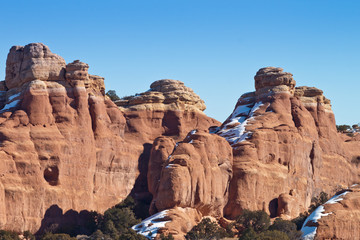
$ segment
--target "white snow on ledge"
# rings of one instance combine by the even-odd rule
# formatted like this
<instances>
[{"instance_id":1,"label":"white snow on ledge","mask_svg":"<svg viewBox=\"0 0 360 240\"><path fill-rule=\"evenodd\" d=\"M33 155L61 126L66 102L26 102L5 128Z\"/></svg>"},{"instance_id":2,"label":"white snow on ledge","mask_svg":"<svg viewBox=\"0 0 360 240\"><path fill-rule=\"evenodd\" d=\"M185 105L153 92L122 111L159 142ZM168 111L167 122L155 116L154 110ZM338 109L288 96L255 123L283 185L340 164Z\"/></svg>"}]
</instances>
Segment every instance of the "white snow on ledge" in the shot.
<instances>
[{"instance_id":1,"label":"white snow on ledge","mask_svg":"<svg viewBox=\"0 0 360 240\"><path fill-rule=\"evenodd\" d=\"M140 223L132 227L132 229L136 231L137 233L142 235L148 238L148 239L152 239L156 237L157 233L160 228L165 227L166 222L167 223L171 221L169 221L164 220L168 211L168 210L164 210L155 214L144 220Z\"/></svg>"},{"instance_id":2,"label":"white snow on ledge","mask_svg":"<svg viewBox=\"0 0 360 240\"><path fill-rule=\"evenodd\" d=\"M240 105L237 107L229 118L229 122L223 126L223 128L217 133L223 137L232 145L245 140L251 136L251 132L246 132L246 126L249 121L254 119L253 115L263 104L261 101L257 102L252 106L252 104Z\"/></svg>"},{"instance_id":3,"label":"white snow on ledge","mask_svg":"<svg viewBox=\"0 0 360 240\"><path fill-rule=\"evenodd\" d=\"M5 105L3 109L0 110L0 112L4 112L14 107L16 107L20 100L15 100Z\"/></svg>"},{"instance_id":4,"label":"white snow on ledge","mask_svg":"<svg viewBox=\"0 0 360 240\"><path fill-rule=\"evenodd\" d=\"M318 223L317 222L321 217L330 215L333 212L328 213L324 213L325 210L324 205L329 204L334 204L338 202L343 200L342 196L343 197L350 191L346 191L340 194L336 195L335 195L325 203L317 208L314 212L312 212L308 218L305 221L301 229L303 233L302 238L302 240L312 240L316 237L317 227L315 226L307 226L307 225L310 221L314 223Z\"/></svg>"},{"instance_id":5,"label":"white snow on ledge","mask_svg":"<svg viewBox=\"0 0 360 240\"><path fill-rule=\"evenodd\" d=\"M8 97L8 99L7 103L0 111L0 112L4 112L12 108L17 106L20 100L19 99L15 100L13 100L21 95L21 93L17 93L17 94L12 95Z\"/></svg>"}]
</instances>

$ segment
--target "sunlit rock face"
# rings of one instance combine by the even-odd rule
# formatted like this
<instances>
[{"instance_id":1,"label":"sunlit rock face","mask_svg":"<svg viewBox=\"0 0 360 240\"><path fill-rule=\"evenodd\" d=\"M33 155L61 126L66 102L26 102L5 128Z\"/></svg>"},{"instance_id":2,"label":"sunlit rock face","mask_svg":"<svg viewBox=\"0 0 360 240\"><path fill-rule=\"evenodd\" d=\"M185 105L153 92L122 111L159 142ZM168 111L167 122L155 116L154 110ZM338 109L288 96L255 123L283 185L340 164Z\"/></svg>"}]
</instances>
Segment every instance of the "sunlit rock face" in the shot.
<instances>
[{"instance_id":1,"label":"sunlit rock face","mask_svg":"<svg viewBox=\"0 0 360 240\"><path fill-rule=\"evenodd\" d=\"M35 232L45 227L40 224L50 222L46 219L54 208L59 212L84 211L94 210L101 212L118 203L131 193L136 198L150 202L146 175L150 148L155 138L164 134L175 139L183 137L192 129L214 125L220 125L217 121L208 117L201 111L205 109L204 102L180 81L176 81L177 86L174 90L162 81L153 84L154 89L166 92L167 98L172 99L163 104L171 104L171 110L157 111L149 104L149 109L136 108L134 103L130 111L125 107L118 108L105 94L104 78L89 74L89 65L78 60L68 64L59 56L51 52L48 47L40 43L32 43L24 47L16 46L11 48L7 60L5 81L0 81L0 154L2 160L0 164L0 228L19 231L29 230ZM189 95L193 99L190 105L196 106L190 109L181 107L183 102L189 103Z\"/></svg>"},{"instance_id":2,"label":"sunlit rock face","mask_svg":"<svg viewBox=\"0 0 360 240\"><path fill-rule=\"evenodd\" d=\"M281 68L268 67L260 69L255 76L255 92L242 94L228 119L222 124L204 114L205 103L194 91L178 80L163 79L153 82L148 91L113 102L105 94L104 78L89 74L89 65L78 60L67 64L64 60L39 42L22 47L17 46L10 49L7 61L5 81L0 81L0 228L19 231L29 230L35 232L45 228L43 224L51 222L48 218L54 210L62 220L69 211L79 217L85 211L95 210L101 212L118 203L130 194L139 201L150 204L150 213L164 213L164 225L158 232L170 233L179 239L205 216L236 218L245 209L266 211L273 217L294 218L309 207L311 198L321 191L332 192L338 186L347 186L357 182L359 174L360 142L358 135L352 136L337 133L330 102L319 89L310 87L296 87L292 74L284 72Z\"/></svg>"},{"instance_id":3,"label":"sunlit rock face","mask_svg":"<svg viewBox=\"0 0 360 240\"><path fill-rule=\"evenodd\" d=\"M239 99L233 112L221 126L210 128L210 133L205 131L191 131L181 142L165 136L157 138L152 146L148 168L148 188L153 196L150 210L152 214L159 212L164 214L163 220L168 221L156 232L171 233L178 239L182 239L185 233L202 217L207 216L235 218L241 214L243 209L264 210L272 216L287 219L296 217L308 208L312 197L317 196L321 191L332 192L336 187L349 185L357 181L359 172L358 165L353 159L360 155L359 138L342 135L336 131L335 120L329 100L325 98L321 90L311 87L296 87L292 74L284 72L281 68L268 67L260 69L255 76L255 92L245 93ZM189 213L189 209L195 210L192 214L184 214L185 209Z\"/></svg>"},{"instance_id":4,"label":"sunlit rock face","mask_svg":"<svg viewBox=\"0 0 360 240\"><path fill-rule=\"evenodd\" d=\"M255 77L255 92L247 93L240 97L235 107L234 111L218 130L217 134L226 138L233 148L234 159L233 168L233 177L230 184L229 200L225 210L225 215L233 219L240 214L243 209L263 210L269 213L272 217L279 216L290 219L307 209L312 197L317 195L321 191L331 192L335 188L334 184L348 186L357 181L359 170L357 165L350 160L359 154L359 150L346 151L353 146L359 146L359 142L354 140L344 142L343 138L336 130L335 120L329 100L324 97L321 90L311 87L295 87L295 81L290 73L283 72L281 68L267 67L259 70Z\"/></svg>"}]
</instances>

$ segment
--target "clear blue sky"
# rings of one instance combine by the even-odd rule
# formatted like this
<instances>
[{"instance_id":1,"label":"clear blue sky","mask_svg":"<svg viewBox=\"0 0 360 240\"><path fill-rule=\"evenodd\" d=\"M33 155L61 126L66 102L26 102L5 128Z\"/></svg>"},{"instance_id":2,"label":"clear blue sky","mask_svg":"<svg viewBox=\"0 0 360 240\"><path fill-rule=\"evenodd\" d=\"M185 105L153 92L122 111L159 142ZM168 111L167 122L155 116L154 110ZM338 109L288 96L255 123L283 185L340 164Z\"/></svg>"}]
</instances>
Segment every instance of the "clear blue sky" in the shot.
<instances>
[{"instance_id":1,"label":"clear blue sky","mask_svg":"<svg viewBox=\"0 0 360 240\"><path fill-rule=\"evenodd\" d=\"M159 79L169 78L183 81L205 100L208 115L222 122L231 113L238 98L242 93L255 90L253 77L259 68L267 66L281 67L293 74L298 86L304 85L317 87L324 90L326 96L331 99L338 124L351 124L360 122L359 98L360 94L360 79L358 71L360 67L360 1L354 0L318 0L285 1L255 0L248 1L236 0L154 0L100 1L80 0L44 1L32 0L14 1L1 1L0 10L0 79L4 79L6 55L12 45L25 45L32 42L42 42L50 47L53 52L59 54L68 62L79 59L90 65L90 73L106 77L106 89L115 89L119 96L129 95L147 90L152 82Z\"/></svg>"}]
</instances>

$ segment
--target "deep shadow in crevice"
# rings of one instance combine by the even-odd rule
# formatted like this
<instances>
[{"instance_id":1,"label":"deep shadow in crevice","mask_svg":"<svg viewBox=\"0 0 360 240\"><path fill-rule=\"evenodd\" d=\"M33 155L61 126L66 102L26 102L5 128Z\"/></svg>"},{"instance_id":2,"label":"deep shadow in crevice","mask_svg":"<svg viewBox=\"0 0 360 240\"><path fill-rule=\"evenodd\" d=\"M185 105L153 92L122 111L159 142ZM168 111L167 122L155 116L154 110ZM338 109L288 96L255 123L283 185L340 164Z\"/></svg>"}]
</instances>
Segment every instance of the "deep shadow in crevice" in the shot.
<instances>
[{"instance_id":1,"label":"deep shadow in crevice","mask_svg":"<svg viewBox=\"0 0 360 240\"><path fill-rule=\"evenodd\" d=\"M149 210L150 204L152 200L152 194L149 192L148 187L147 177L148 167L150 155L152 144L146 142L143 146L143 150L142 154L138 157L138 165L139 175L136 180L133 188L130 195L136 201L136 205L140 207L134 210L137 217L143 219L149 216Z\"/></svg>"},{"instance_id":2,"label":"deep shadow in crevice","mask_svg":"<svg viewBox=\"0 0 360 240\"><path fill-rule=\"evenodd\" d=\"M278 198L276 198L272 199L269 203L269 207L270 217L273 218L277 217L278 203Z\"/></svg>"},{"instance_id":3,"label":"deep shadow in crevice","mask_svg":"<svg viewBox=\"0 0 360 240\"><path fill-rule=\"evenodd\" d=\"M34 235L39 236L47 232L56 233L64 233L68 234L73 237L80 235L91 235L96 229L96 222L98 214L95 212L91 212L84 210L78 212L71 209L63 214L63 210L57 205L53 205L46 210L43 220L41 221L41 225L39 229Z\"/></svg>"}]
</instances>

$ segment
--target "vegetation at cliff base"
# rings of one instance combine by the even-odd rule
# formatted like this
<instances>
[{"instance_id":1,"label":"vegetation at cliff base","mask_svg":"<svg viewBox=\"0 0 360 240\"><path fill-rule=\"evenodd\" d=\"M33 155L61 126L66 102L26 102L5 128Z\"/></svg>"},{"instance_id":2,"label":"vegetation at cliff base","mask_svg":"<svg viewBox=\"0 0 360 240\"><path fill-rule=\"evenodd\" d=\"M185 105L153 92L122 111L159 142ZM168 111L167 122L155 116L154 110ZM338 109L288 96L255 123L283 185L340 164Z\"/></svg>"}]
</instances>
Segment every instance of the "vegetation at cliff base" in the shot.
<instances>
[{"instance_id":1,"label":"vegetation at cliff base","mask_svg":"<svg viewBox=\"0 0 360 240\"><path fill-rule=\"evenodd\" d=\"M198 225L194 226L190 232L184 237L191 240L200 239L221 239L227 237L232 237L237 236L241 240L298 240L301 236L301 232L297 230L296 224L290 221L280 219L276 219L273 224L271 224L270 217L266 212L260 210L256 211L244 210L242 214L231 224L228 225L225 229L219 226L216 222L212 222L209 218L204 218Z\"/></svg>"},{"instance_id":2,"label":"vegetation at cliff base","mask_svg":"<svg viewBox=\"0 0 360 240\"><path fill-rule=\"evenodd\" d=\"M186 234L185 239L189 240L206 239L219 239L227 237L232 237L232 235L227 232L215 222L212 221L208 218L204 218L199 224L193 227L191 231L190 231Z\"/></svg>"}]
</instances>

